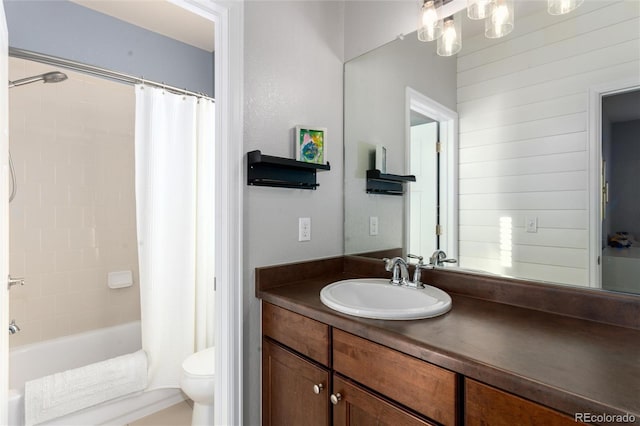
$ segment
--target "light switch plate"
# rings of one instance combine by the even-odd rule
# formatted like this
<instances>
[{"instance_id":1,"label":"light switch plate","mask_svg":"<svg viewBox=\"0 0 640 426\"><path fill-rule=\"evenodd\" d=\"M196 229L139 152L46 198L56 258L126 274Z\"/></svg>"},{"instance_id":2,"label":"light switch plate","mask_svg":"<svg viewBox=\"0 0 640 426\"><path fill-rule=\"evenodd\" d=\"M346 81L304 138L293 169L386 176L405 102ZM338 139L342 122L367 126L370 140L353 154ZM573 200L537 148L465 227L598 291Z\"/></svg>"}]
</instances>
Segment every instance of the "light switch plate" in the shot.
<instances>
[{"instance_id":1,"label":"light switch plate","mask_svg":"<svg viewBox=\"0 0 640 426\"><path fill-rule=\"evenodd\" d=\"M378 217L376 216L370 216L369 225L369 234L370 236L374 236L378 235L378 230L379 232L378 225Z\"/></svg>"},{"instance_id":2,"label":"light switch plate","mask_svg":"<svg viewBox=\"0 0 640 426\"><path fill-rule=\"evenodd\" d=\"M534 216L526 216L525 219L525 228L527 233L537 233L538 223L538 218Z\"/></svg>"},{"instance_id":3,"label":"light switch plate","mask_svg":"<svg viewBox=\"0 0 640 426\"><path fill-rule=\"evenodd\" d=\"M299 218L299 237L298 241L310 241L311 239L311 222L310 218Z\"/></svg>"}]
</instances>

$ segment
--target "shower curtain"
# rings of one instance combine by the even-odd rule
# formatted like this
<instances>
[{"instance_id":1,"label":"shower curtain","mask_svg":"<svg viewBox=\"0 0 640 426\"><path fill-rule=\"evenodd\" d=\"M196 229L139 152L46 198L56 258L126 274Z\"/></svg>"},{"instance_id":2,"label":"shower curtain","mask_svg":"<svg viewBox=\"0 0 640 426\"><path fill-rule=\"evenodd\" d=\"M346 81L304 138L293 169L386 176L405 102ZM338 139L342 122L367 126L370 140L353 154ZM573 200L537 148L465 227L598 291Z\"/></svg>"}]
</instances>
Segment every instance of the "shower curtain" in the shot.
<instances>
[{"instance_id":1,"label":"shower curtain","mask_svg":"<svg viewBox=\"0 0 640 426\"><path fill-rule=\"evenodd\" d=\"M165 90L142 85L136 85L135 163L136 209L141 303L142 345L147 354L149 363L149 389L180 386L181 364L188 355L213 344L214 238L214 140L215 106L212 101L170 93Z\"/></svg>"}]
</instances>

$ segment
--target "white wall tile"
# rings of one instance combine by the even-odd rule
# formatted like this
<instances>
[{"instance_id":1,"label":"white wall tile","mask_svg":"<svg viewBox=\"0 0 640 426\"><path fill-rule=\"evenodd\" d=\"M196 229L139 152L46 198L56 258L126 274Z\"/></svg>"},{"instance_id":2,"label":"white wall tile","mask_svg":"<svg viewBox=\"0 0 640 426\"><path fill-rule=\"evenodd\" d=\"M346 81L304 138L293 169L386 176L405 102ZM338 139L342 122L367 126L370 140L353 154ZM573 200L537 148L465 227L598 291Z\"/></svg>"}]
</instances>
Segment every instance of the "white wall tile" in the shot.
<instances>
[{"instance_id":1,"label":"white wall tile","mask_svg":"<svg viewBox=\"0 0 640 426\"><path fill-rule=\"evenodd\" d=\"M19 186L16 198L10 205L10 247L11 275L28 277L26 286L12 289L10 296L10 311L23 330L11 338L11 345L15 346L139 319L140 314L138 285L120 290L107 289L106 276L110 270L132 270L137 278L137 250L135 220L134 151L134 127L135 95L132 87L65 70L70 79L58 85L26 85L10 92L10 146L18 174ZM49 66L11 58L10 80L50 71Z\"/></svg>"}]
</instances>

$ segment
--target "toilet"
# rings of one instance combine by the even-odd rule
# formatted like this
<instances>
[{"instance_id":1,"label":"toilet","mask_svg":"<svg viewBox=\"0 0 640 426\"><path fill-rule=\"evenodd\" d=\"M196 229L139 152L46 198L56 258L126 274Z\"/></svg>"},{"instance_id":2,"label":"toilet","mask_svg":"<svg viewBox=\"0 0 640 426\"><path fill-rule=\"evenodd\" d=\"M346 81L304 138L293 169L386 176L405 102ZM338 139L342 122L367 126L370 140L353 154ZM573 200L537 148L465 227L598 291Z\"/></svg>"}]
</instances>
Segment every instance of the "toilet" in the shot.
<instances>
[{"instance_id":1,"label":"toilet","mask_svg":"<svg viewBox=\"0 0 640 426\"><path fill-rule=\"evenodd\" d=\"M214 346L206 349L199 351L187 357L182 364L181 389L194 403L192 422L192 426L197 426L214 425Z\"/></svg>"}]
</instances>

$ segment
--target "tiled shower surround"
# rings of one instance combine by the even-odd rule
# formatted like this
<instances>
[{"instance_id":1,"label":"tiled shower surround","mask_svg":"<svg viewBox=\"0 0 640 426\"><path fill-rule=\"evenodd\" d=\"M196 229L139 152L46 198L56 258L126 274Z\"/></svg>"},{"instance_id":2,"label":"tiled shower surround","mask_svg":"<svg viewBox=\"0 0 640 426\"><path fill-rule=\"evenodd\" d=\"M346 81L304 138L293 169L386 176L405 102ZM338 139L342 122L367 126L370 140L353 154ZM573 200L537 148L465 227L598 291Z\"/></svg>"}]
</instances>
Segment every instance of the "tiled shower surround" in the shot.
<instances>
[{"instance_id":1,"label":"tiled shower surround","mask_svg":"<svg viewBox=\"0 0 640 426\"><path fill-rule=\"evenodd\" d=\"M69 76L68 80L54 84L35 83L10 89L10 147L18 182L17 196L10 204L10 272L13 277L24 276L27 283L22 287L13 287L10 292L10 315L22 329L10 338L11 347L140 319L135 211L134 161L134 134L135 94L130 86L60 69ZM14 80L55 70L53 67L10 57L9 78ZM133 270L134 286L122 289L108 289L107 272Z\"/></svg>"}]
</instances>

